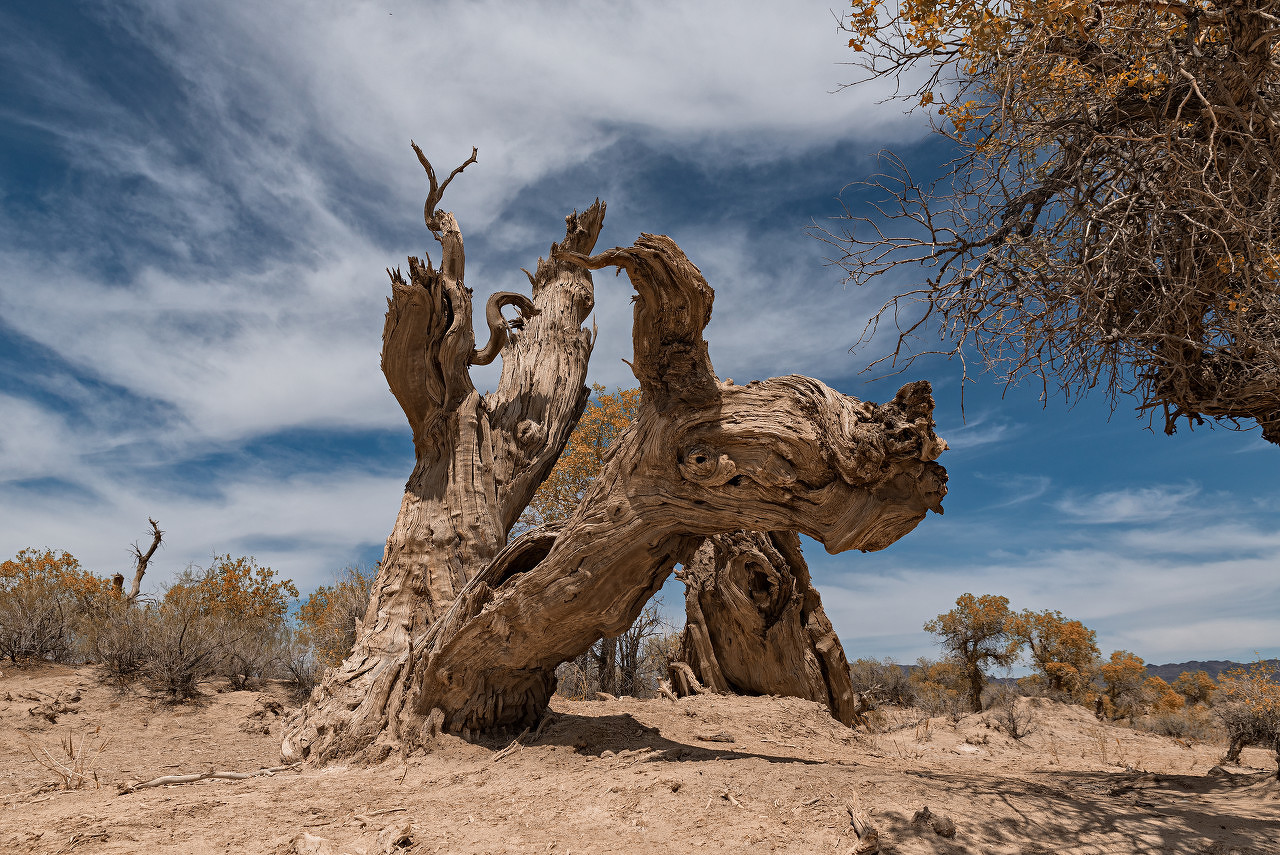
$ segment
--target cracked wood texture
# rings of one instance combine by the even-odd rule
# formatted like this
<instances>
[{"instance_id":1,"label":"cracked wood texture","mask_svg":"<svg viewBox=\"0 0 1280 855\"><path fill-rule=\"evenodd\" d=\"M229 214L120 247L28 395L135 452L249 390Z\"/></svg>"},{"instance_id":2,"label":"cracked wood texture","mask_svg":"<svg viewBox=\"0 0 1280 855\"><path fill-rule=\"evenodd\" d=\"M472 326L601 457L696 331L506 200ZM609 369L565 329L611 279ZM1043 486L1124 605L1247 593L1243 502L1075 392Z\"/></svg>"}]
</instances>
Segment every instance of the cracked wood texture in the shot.
<instances>
[{"instance_id":1,"label":"cracked wood texture","mask_svg":"<svg viewBox=\"0 0 1280 855\"><path fill-rule=\"evenodd\" d=\"M787 531L767 533L740 531L706 538L688 563L675 573L686 584L686 622L679 661L673 664L671 676L676 693L683 696L702 691L755 695L777 695L798 697L826 704L836 719L850 726L860 720L863 710L852 686L847 658L811 580L797 534Z\"/></svg>"},{"instance_id":2,"label":"cracked wood texture","mask_svg":"<svg viewBox=\"0 0 1280 855\"><path fill-rule=\"evenodd\" d=\"M789 376L738 386L715 377L702 333L710 317L714 292L671 238L645 234L634 245L594 255L566 246L553 253L552 263L583 270L614 266L626 271L635 289L633 370L640 382L643 402L635 422L621 435L574 515L560 529L531 531L492 556L476 546L454 560L456 579L476 573L443 612L418 606L413 631L403 634L409 650L389 667L359 646L341 673L357 675L369 667L391 669L395 692L389 701L380 693L372 703L385 710L378 733L334 704L325 715L302 716L289 724L282 749L286 758L323 761L359 751L369 760L418 744L441 730L456 732L527 726L538 721L554 688L556 666L628 627L678 563L690 562L703 538L743 529L805 532L831 551L883 549L914 528L930 509L938 511L946 491L946 472L934 460L947 446L933 432L931 390L925 381L905 385L890 404L878 405L845 396L809 377ZM449 505L445 483L433 482L442 501L432 512L432 526L447 522L456 532L483 503L473 494ZM469 488L478 493L492 488L477 474ZM456 551L469 544L458 537L449 544ZM420 598L431 592L419 582ZM422 619L440 614L428 627ZM387 584L406 582L397 574Z\"/></svg>"},{"instance_id":3,"label":"cracked wood texture","mask_svg":"<svg viewBox=\"0 0 1280 855\"><path fill-rule=\"evenodd\" d=\"M416 458L352 654L326 675L296 719L295 727L343 735L344 747L367 747L394 721L408 685L409 651L461 591L502 549L511 528L559 456L589 397L585 376L595 332L581 328L594 305L593 280L584 267L555 258L557 252L591 252L604 219L605 207L599 200L585 211L567 216L565 238L531 275L532 298L507 292L492 295L486 310L490 338L486 348L476 349L472 321L472 292L464 283L465 261L462 235L452 214L435 210L443 189L422 152L418 152L432 185L424 218L442 248L441 266L410 256L408 277L389 269L392 287L383 334L382 369L411 426ZM499 354L504 365L497 391L482 397L471 382L468 365L489 362ZM521 317L509 323L501 313L504 306L515 306Z\"/></svg>"}]
</instances>

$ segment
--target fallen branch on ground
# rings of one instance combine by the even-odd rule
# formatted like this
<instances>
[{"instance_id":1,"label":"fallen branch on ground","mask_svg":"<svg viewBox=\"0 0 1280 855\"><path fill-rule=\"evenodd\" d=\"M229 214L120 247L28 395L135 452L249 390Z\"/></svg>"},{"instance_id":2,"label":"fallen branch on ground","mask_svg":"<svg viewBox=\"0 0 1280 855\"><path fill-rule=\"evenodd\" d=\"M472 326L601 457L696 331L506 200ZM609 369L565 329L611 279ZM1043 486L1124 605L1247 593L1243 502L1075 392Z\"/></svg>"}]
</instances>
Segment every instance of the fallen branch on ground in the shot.
<instances>
[{"instance_id":1,"label":"fallen branch on ground","mask_svg":"<svg viewBox=\"0 0 1280 855\"><path fill-rule=\"evenodd\" d=\"M211 770L207 772L178 775L163 776L144 782L138 783L132 782L125 784L118 785L118 794L127 794L139 789L166 785L191 783L208 779L233 780L243 780L263 776L270 776L277 772L297 768L302 763L295 763L274 767L260 769L256 771L247 773Z\"/></svg>"}]
</instances>

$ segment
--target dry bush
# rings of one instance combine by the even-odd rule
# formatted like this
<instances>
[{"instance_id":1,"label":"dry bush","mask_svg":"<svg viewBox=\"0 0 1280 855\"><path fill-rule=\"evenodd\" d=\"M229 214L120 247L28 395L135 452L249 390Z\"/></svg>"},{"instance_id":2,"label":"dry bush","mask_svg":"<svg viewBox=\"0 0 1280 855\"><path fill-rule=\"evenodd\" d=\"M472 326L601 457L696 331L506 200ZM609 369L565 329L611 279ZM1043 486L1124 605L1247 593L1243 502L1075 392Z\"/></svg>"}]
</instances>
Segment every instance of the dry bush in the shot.
<instances>
[{"instance_id":1,"label":"dry bush","mask_svg":"<svg viewBox=\"0 0 1280 855\"><path fill-rule=\"evenodd\" d=\"M1220 676L1213 709L1227 731L1230 746L1223 762L1238 762L1242 748L1252 745L1273 749L1277 756L1277 777L1280 777L1280 683L1276 682L1276 668L1260 660L1247 668L1233 669Z\"/></svg>"},{"instance_id":2,"label":"dry bush","mask_svg":"<svg viewBox=\"0 0 1280 855\"><path fill-rule=\"evenodd\" d=\"M1011 687L1004 685L998 685L991 688L987 705L992 712L992 719L999 729L1014 740L1021 740L1036 730L1036 722L1034 713L1030 704L1019 704L1020 694Z\"/></svg>"},{"instance_id":3,"label":"dry bush","mask_svg":"<svg viewBox=\"0 0 1280 855\"><path fill-rule=\"evenodd\" d=\"M955 722L967 715L974 705L967 693L967 683L963 668L959 663L947 660L935 661L920 657L910 675L915 701L915 706L930 716L946 716Z\"/></svg>"},{"instance_id":4,"label":"dry bush","mask_svg":"<svg viewBox=\"0 0 1280 855\"><path fill-rule=\"evenodd\" d=\"M54 773L60 780L60 788L64 790L79 789L91 779L99 787L95 762L110 742L110 737L97 738L102 730L98 726L91 735L86 729L77 742L70 728L60 742L60 752L56 754L27 740L26 747L29 754L35 762ZM96 741L90 743L88 738L92 735Z\"/></svg>"},{"instance_id":5,"label":"dry bush","mask_svg":"<svg viewBox=\"0 0 1280 855\"><path fill-rule=\"evenodd\" d=\"M1187 705L1181 709L1169 711L1155 712L1138 718L1134 723L1136 727L1154 733L1189 741L1193 740L1204 742L1217 740L1223 736L1222 730L1216 723L1212 714L1207 707L1200 705Z\"/></svg>"},{"instance_id":6,"label":"dry bush","mask_svg":"<svg viewBox=\"0 0 1280 855\"><path fill-rule=\"evenodd\" d=\"M67 662L78 652L77 636L81 617L98 601L112 594L109 581L82 570L77 560L67 552L56 554L50 550L25 549L0 565L0 654L15 662L27 659Z\"/></svg>"},{"instance_id":7,"label":"dry bush","mask_svg":"<svg viewBox=\"0 0 1280 855\"><path fill-rule=\"evenodd\" d=\"M854 692L859 695L868 694L877 701L903 707L913 706L916 702L916 688L911 679L908 670L899 665L891 658L879 660L865 658L856 660L850 664L851 680Z\"/></svg>"},{"instance_id":8,"label":"dry bush","mask_svg":"<svg viewBox=\"0 0 1280 855\"><path fill-rule=\"evenodd\" d=\"M286 642L282 647L278 661L281 676L296 700L304 700L319 682L323 675L325 668L315 649L297 629L290 631Z\"/></svg>"},{"instance_id":9,"label":"dry bush","mask_svg":"<svg viewBox=\"0 0 1280 855\"><path fill-rule=\"evenodd\" d=\"M593 698L597 692L646 698L657 695L659 682L665 678L671 662L680 657L681 633L674 630L661 618L659 599L647 605L628 630L615 638L598 640L588 651L562 664L557 670L557 695L577 700Z\"/></svg>"},{"instance_id":10,"label":"dry bush","mask_svg":"<svg viewBox=\"0 0 1280 855\"><path fill-rule=\"evenodd\" d=\"M297 634L300 640L312 648L321 669L338 665L352 649L360 625L370 604L378 567L364 568L357 564L348 566L339 572L333 586L319 586L300 606L297 613Z\"/></svg>"},{"instance_id":11,"label":"dry bush","mask_svg":"<svg viewBox=\"0 0 1280 855\"><path fill-rule=\"evenodd\" d=\"M144 606L131 605L122 596L105 599L86 615L82 625L81 648L85 658L97 663L100 678L123 689L141 677L152 653L155 616L152 605Z\"/></svg>"},{"instance_id":12,"label":"dry bush","mask_svg":"<svg viewBox=\"0 0 1280 855\"><path fill-rule=\"evenodd\" d=\"M198 685L216 674L228 638L206 606L198 592L189 586L178 585L169 589L155 611L150 633L147 658L142 670L143 683L152 691L172 703L182 703L199 695Z\"/></svg>"}]
</instances>

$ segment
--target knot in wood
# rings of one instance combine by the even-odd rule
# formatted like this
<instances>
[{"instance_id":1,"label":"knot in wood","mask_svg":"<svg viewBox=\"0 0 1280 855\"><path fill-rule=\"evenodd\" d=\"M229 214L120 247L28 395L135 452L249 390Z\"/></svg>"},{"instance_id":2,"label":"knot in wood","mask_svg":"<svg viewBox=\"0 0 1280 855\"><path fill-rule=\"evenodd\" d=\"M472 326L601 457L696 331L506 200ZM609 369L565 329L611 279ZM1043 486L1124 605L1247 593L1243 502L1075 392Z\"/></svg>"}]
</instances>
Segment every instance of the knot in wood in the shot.
<instances>
[{"instance_id":1,"label":"knot in wood","mask_svg":"<svg viewBox=\"0 0 1280 855\"><path fill-rule=\"evenodd\" d=\"M545 431L541 424L532 420L526 419L519 422L516 429L516 438L519 444L524 447L540 444L545 437Z\"/></svg>"},{"instance_id":2,"label":"knot in wood","mask_svg":"<svg viewBox=\"0 0 1280 855\"><path fill-rule=\"evenodd\" d=\"M722 486L739 473L737 467L731 456L711 446L704 444L696 444L684 450L681 455L678 466L683 477L704 486Z\"/></svg>"}]
</instances>

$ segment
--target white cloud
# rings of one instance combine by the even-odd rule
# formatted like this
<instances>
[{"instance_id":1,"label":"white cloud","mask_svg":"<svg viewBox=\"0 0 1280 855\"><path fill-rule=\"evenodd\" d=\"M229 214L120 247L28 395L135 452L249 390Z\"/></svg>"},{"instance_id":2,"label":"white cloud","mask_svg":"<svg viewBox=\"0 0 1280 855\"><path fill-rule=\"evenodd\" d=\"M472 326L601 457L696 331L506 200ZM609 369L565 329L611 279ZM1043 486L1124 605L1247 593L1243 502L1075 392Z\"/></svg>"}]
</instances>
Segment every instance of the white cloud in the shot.
<instances>
[{"instance_id":1,"label":"white cloud","mask_svg":"<svg viewBox=\"0 0 1280 855\"><path fill-rule=\"evenodd\" d=\"M1088 524L1133 523L1149 522L1167 519L1182 512L1199 493L1199 488L1194 485L1131 488L1088 495L1079 494L1066 496L1056 503L1057 508L1073 521Z\"/></svg>"}]
</instances>

